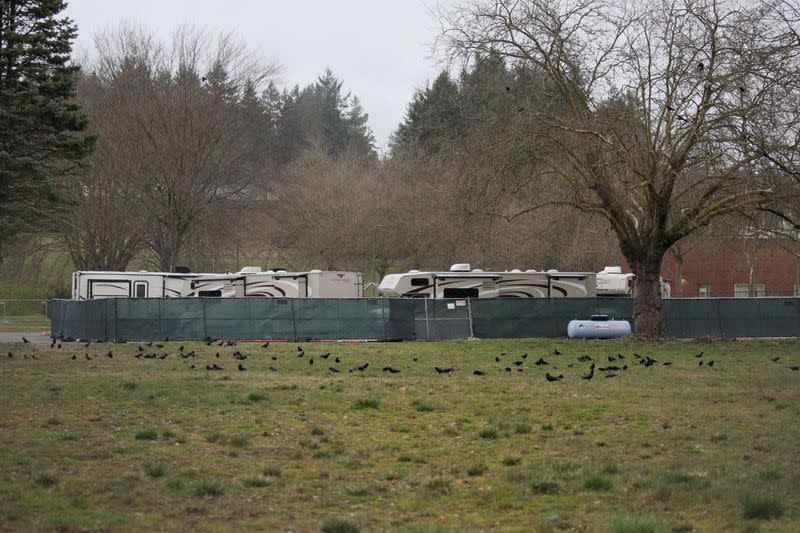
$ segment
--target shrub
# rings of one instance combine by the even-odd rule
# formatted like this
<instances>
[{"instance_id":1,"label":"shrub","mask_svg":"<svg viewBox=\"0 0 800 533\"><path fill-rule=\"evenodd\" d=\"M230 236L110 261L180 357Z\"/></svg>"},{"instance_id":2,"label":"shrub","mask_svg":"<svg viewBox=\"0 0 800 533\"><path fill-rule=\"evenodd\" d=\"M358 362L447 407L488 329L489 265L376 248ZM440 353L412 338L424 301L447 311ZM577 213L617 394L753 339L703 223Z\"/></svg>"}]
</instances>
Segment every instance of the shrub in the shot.
<instances>
[{"instance_id":1,"label":"shrub","mask_svg":"<svg viewBox=\"0 0 800 533\"><path fill-rule=\"evenodd\" d=\"M50 487L56 484L58 481L56 477L52 475L45 473L40 473L34 478L34 482L37 486L44 487Z\"/></svg>"},{"instance_id":2,"label":"shrub","mask_svg":"<svg viewBox=\"0 0 800 533\"><path fill-rule=\"evenodd\" d=\"M202 481L195 485L193 492L196 496L203 497L207 497L211 498L220 496L224 494L224 489L222 485L219 481Z\"/></svg>"},{"instance_id":3,"label":"shrub","mask_svg":"<svg viewBox=\"0 0 800 533\"><path fill-rule=\"evenodd\" d=\"M281 477L282 473L280 469L278 467L274 467L270 466L272 467L265 467L263 471L262 470L262 475L266 477Z\"/></svg>"},{"instance_id":4,"label":"shrub","mask_svg":"<svg viewBox=\"0 0 800 533\"><path fill-rule=\"evenodd\" d=\"M257 402L265 400L268 397L263 393L256 391L255 391L248 393L247 400L254 403Z\"/></svg>"},{"instance_id":5,"label":"shrub","mask_svg":"<svg viewBox=\"0 0 800 533\"><path fill-rule=\"evenodd\" d=\"M521 463L521 459L518 457L510 456L506 456L508 457L503 458L502 463L503 465L508 466L513 466L518 465Z\"/></svg>"}]
</instances>

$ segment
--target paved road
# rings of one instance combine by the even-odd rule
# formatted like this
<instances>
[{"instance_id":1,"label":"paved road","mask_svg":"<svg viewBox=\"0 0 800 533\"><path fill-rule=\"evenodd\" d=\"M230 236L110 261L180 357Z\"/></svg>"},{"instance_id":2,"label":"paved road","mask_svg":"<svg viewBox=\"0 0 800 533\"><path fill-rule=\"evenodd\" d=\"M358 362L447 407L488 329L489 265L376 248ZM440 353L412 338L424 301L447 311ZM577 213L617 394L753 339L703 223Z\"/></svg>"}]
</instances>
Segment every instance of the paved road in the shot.
<instances>
[{"instance_id":1,"label":"paved road","mask_svg":"<svg viewBox=\"0 0 800 533\"><path fill-rule=\"evenodd\" d=\"M51 341L50 336L45 336L37 332L0 332L0 342L23 342L22 338L23 336L33 343L50 345Z\"/></svg>"}]
</instances>

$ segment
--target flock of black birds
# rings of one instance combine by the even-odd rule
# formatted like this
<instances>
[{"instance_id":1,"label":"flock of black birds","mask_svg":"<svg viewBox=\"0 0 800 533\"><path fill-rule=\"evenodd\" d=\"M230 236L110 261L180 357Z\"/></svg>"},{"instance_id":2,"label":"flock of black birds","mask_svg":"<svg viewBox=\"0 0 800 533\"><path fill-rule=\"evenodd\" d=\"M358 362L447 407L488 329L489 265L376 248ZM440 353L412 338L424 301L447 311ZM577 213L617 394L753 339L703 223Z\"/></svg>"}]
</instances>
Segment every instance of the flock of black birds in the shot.
<instances>
[{"instance_id":1,"label":"flock of black birds","mask_svg":"<svg viewBox=\"0 0 800 533\"><path fill-rule=\"evenodd\" d=\"M572 358L555 348L547 361L543 356L527 366L529 354L511 355L505 351L493 357L495 364L490 368L485 367L472 370L471 374L475 376L487 376L493 371L500 373L524 372L528 369L541 371L545 367L544 377L547 382L558 382L565 379L562 368L573 368L579 363L590 363L587 371L579 373L580 380L590 381L596 377L615 378L636 367L650 368L656 366L672 366L672 361L659 361L649 356L635 353L628 357L620 353L614 355L594 356L584 353ZM169 338L165 338L163 343L148 342L139 344L133 358L165 360L170 357L185 360L198 358L202 355L195 350L187 351L184 345L180 345L176 353L171 353L165 349ZM306 360L309 366L313 366L316 358L328 362L327 371L334 374L346 371L334 365L342 363L341 356L332 356L331 352L307 356L304 346L297 346L295 356ZM224 371L224 367L217 364L216 360L230 357L237 362L237 371L242 372L249 370L242 363L254 354L248 355L237 349L233 353L222 355L218 350L214 355L214 362L205 365L206 371ZM85 359L91 361L95 357L113 359L115 355L114 350L108 350L105 354L84 352L82 359L76 353L70 356L71 360ZM218 347L237 347L237 341L207 338L203 342L209 347L214 344ZM703 350L693 356L698 360L698 367L714 368L716 361L707 357ZM60 336L53 336L49 348L61 350L64 342L75 342ZM452 375L458 371L455 366L442 367L434 366L435 374ZM369 368L369 361L345 369L349 373L362 373ZM278 372L279 354L270 354L269 372ZM401 369L388 365L381 368L382 372L389 374L401 374ZM269 348L270 343L266 342L260 346L262 355ZM792 364L787 367L794 372L800 370L800 365ZM780 364L781 356L770 357L773 363ZM419 365L419 357L412 357L412 362ZM30 340L23 336L23 344L31 344ZM83 343L84 348L89 348L93 341ZM12 359L16 356L9 350L7 357ZM198 365L191 363L188 368L196 369ZM36 354L30 354L30 358L37 359ZM29 354L23 354L23 358L27 359Z\"/></svg>"}]
</instances>

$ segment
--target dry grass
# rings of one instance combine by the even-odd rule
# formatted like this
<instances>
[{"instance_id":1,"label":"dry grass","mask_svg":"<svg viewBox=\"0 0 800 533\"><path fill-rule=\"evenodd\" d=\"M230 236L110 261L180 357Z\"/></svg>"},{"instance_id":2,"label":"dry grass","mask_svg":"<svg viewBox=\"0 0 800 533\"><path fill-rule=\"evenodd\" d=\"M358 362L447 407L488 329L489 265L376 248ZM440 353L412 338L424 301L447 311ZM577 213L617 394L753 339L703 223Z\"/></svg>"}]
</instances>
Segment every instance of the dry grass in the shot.
<instances>
[{"instance_id":1,"label":"dry grass","mask_svg":"<svg viewBox=\"0 0 800 533\"><path fill-rule=\"evenodd\" d=\"M797 460L800 373L787 368L800 362L800 341L636 344L632 341L576 342L561 340L484 340L429 343L353 344L305 344L306 358L296 358L296 344L218 346L184 342L187 351L197 350L198 358L179 359L177 342L166 345L167 359L136 359L137 345L64 345L63 349L0 344L0 354L15 353L0 360L0 450L0 530L294 530L429 531L495 530L514 531L800 531L800 471ZM581 380L589 365L575 358L588 352L601 367L620 352L629 368L612 379ZM239 372L231 353L238 349L249 355L246 372ZM528 352L523 372L505 372L505 365ZM307 365L307 356L332 351L326 365ZM636 363L634 352L660 361L648 369ZM698 367L694 353L716 361L714 368ZM547 383L544 372L565 374L563 382ZM457 368L451 375L437 375L433 366ZM542 371L531 363L541 356L551 363ZM395 375L380 371L387 364L401 371ZM366 371L347 371L369 361ZM204 370L215 362L223 371ZM556 345L566 356L552 355ZM486 376L471 375L479 367ZM111 347L114 359L103 356Z\"/></svg>"}]
</instances>

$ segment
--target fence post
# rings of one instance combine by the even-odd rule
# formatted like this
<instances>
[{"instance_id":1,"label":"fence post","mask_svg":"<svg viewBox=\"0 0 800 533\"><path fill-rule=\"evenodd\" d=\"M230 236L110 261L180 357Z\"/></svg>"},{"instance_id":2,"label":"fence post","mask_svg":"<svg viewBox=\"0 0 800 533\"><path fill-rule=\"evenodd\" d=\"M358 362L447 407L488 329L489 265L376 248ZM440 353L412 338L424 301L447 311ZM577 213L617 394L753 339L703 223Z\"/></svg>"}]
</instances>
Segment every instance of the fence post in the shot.
<instances>
[{"instance_id":1,"label":"fence post","mask_svg":"<svg viewBox=\"0 0 800 533\"><path fill-rule=\"evenodd\" d=\"M429 323L428 310L428 306L427 304L428 300L426 297L424 300L425 306L424 304L425 312L426 334L426 339L430 341L430 332Z\"/></svg>"},{"instance_id":2,"label":"fence post","mask_svg":"<svg viewBox=\"0 0 800 533\"><path fill-rule=\"evenodd\" d=\"M469 336L470 338L474 338L473 322L471 311L471 298L467 298L468 315L469 327Z\"/></svg>"}]
</instances>

